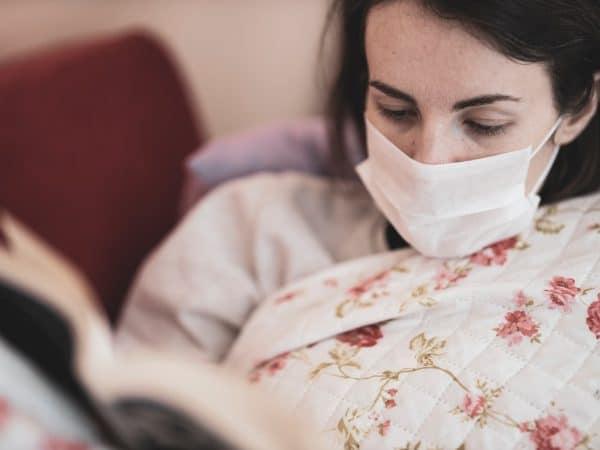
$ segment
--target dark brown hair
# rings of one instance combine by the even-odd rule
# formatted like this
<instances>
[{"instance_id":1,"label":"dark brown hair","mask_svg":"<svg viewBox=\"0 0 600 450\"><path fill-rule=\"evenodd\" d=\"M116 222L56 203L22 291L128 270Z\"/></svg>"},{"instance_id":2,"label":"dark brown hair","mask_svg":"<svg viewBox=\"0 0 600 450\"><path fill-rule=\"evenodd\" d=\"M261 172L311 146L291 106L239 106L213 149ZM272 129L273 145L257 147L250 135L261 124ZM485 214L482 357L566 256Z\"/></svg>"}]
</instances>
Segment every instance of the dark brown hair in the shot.
<instances>
[{"instance_id":1,"label":"dark brown hair","mask_svg":"<svg viewBox=\"0 0 600 450\"><path fill-rule=\"evenodd\" d=\"M600 0L419 0L426 8L442 18L458 21L478 36L512 59L525 62L541 62L546 64L552 79L556 109L562 113L577 113L588 103L593 92L595 72L600 71ZM351 172L353 162L348 152L348 129L352 130L357 134L363 149L366 148L363 116L368 80L368 70L364 44L366 19L371 8L382 3L401 0L334 0L328 16L328 29L337 17L341 22L341 58L339 71L331 91L328 105L329 133L332 172L337 176L345 176ZM542 202L551 202L600 190L600 114L596 115L583 133L561 151L541 191Z\"/></svg>"}]
</instances>

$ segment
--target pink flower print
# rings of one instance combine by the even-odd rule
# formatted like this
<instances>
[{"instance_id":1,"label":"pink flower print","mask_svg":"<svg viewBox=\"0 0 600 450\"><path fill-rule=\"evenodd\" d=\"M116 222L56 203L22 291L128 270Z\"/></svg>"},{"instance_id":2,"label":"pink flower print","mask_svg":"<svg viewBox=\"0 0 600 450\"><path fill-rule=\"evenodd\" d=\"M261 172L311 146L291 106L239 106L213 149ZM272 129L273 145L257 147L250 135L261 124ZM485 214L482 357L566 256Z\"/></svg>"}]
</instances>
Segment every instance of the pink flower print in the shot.
<instances>
[{"instance_id":1,"label":"pink flower print","mask_svg":"<svg viewBox=\"0 0 600 450\"><path fill-rule=\"evenodd\" d=\"M505 323L495 330L497 332L497 336L501 337L507 340L510 346L520 343L524 336L529 337L535 336L539 330L538 326L526 312L518 310L518 311L509 312L505 316Z\"/></svg>"},{"instance_id":2,"label":"pink flower print","mask_svg":"<svg viewBox=\"0 0 600 450\"><path fill-rule=\"evenodd\" d=\"M575 285L575 280L572 278L568 278L556 276L550 281L550 289L546 289L545 291L548 295L550 301L549 308L552 309L560 309L566 313L570 313L572 310L572 304L575 300L576 295L582 290Z\"/></svg>"},{"instance_id":3,"label":"pink flower print","mask_svg":"<svg viewBox=\"0 0 600 450\"><path fill-rule=\"evenodd\" d=\"M575 285L575 280L572 278L568 278L556 276L550 281L550 283L552 290L564 293L569 295L574 296L579 293L581 289Z\"/></svg>"},{"instance_id":4,"label":"pink flower print","mask_svg":"<svg viewBox=\"0 0 600 450\"><path fill-rule=\"evenodd\" d=\"M395 399L389 399L384 401L384 404L387 409L389 409L393 408L397 406Z\"/></svg>"},{"instance_id":5,"label":"pink flower print","mask_svg":"<svg viewBox=\"0 0 600 450\"><path fill-rule=\"evenodd\" d=\"M4 426L7 422L11 414L11 408L9 402L4 398L0 398L0 429L4 427Z\"/></svg>"},{"instance_id":6,"label":"pink flower print","mask_svg":"<svg viewBox=\"0 0 600 450\"><path fill-rule=\"evenodd\" d=\"M507 260L508 251L514 249L518 242L517 237L512 237L489 246L471 256L470 260L472 263L484 266L500 265L504 265Z\"/></svg>"},{"instance_id":7,"label":"pink flower print","mask_svg":"<svg viewBox=\"0 0 600 450\"><path fill-rule=\"evenodd\" d=\"M394 397L395 397L399 390L395 389L388 389L384 391L383 396L384 405L388 410L397 406L397 403Z\"/></svg>"},{"instance_id":8,"label":"pink flower print","mask_svg":"<svg viewBox=\"0 0 600 450\"><path fill-rule=\"evenodd\" d=\"M466 277L468 273L465 269L452 269L445 263L438 271L434 279L436 283L435 290L443 290L451 287L456 285L458 281Z\"/></svg>"},{"instance_id":9,"label":"pink flower print","mask_svg":"<svg viewBox=\"0 0 600 450\"><path fill-rule=\"evenodd\" d=\"M470 394L466 394L465 398L460 406L460 410L464 413L470 418L476 418L480 416L484 412L487 401L485 397L483 396L472 397Z\"/></svg>"},{"instance_id":10,"label":"pink flower print","mask_svg":"<svg viewBox=\"0 0 600 450\"><path fill-rule=\"evenodd\" d=\"M65 439L53 436L47 436L43 441L41 448L44 450L88 450L91 448L89 446L83 443L75 441Z\"/></svg>"},{"instance_id":11,"label":"pink flower print","mask_svg":"<svg viewBox=\"0 0 600 450\"><path fill-rule=\"evenodd\" d=\"M270 360L266 366L266 368L270 375L273 375L284 368L286 363L287 357L289 356L289 352L280 355Z\"/></svg>"},{"instance_id":12,"label":"pink flower print","mask_svg":"<svg viewBox=\"0 0 600 450\"><path fill-rule=\"evenodd\" d=\"M284 368L285 368L288 357L290 354L290 352L285 352L273 358L263 362L256 366L252 373L251 372L250 381L256 382L260 380L261 374L265 372L272 376L276 374Z\"/></svg>"},{"instance_id":13,"label":"pink flower print","mask_svg":"<svg viewBox=\"0 0 600 450\"><path fill-rule=\"evenodd\" d=\"M291 352L285 352L269 360L263 362L256 366L255 368L251 373L249 378L251 382L255 383L260 381L262 373L267 372L271 376L273 376L283 369L286 365L287 360Z\"/></svg>"},{"instance_id":14,"label":"pink flower print","mask_svg":"<svg viewBox=\"0 0 600 450\"><path fill-rule=\"evenodd\" d=\"M514 302L518 308L522 308L526 307L529 301L524 292L521 290L515 295Z\"/></svg>"},{"instance_id":15,"label":"pink flower print","mask_svg":"<svg viewBox=\"0 0 600 450\"><path fill-rule=\"evenodd\" d=\"M384 420L386 421L380 423L377 425L378 431L378 432L381 436L385 436L389 431L390 426L391 424L390 420Z\"/></svg>"},{"instance_id":16,"label":"pink flower print","mask_svg":"<svg viewBox=\"0 0 600 450\"><path fill-rule=\"evenodd\" d=\"M549 308L552 309L561 309L565 313L570 313L572 310L571 304L575 301L574 297L557 292L553 291L548 291L548 297L550 301Z\"/></svg>"},{"instance_id":17,"label":"pink flower print","mask_svg":"<svg viewBox=\"0 0 600 450\"><path fill-rule=\"evenodd\" d=\"M550 415L544 418L536 420L533 425L533 430L528 426L527 428L523 427L522 430L530 433L530 439L535 445L537 450L575 450L578 445L582 440L583 436L579 430L569 425L568 420L564 415L558 416Z\"/></svg>"},{"instance_id":18,"label":"pink flower print","mask_svg":"<svg viewBox=\"0 0 600 450\"><path fill-rule=\"evenodd\" d=\"M372 347L376 345L379 339L383 337L380 325L376 324L373 324L349 331L339 335L335 338L339 341L354 347Z\"/></svg>"},{"instance_id":19,"label":"pink flower print","mask_svg":"<svg viewBox=\"0 0 600 450\"><path fill-rule=\"evenodd\" d=\"M598 339L600 339L600 294L597 295L597 300L590 305L587 310L588 316L586 320L587 325L590 330L595 336Z\"/></svg>"},{"instance_id":20,"label":"pink flower print","mask_svg":"<svg viewBox=\"0 0 600 450\"><path fill-rule=\"evenodd\" d=\"M385 281L389 277L390 271L384 271L363 281L356 285L352 287L348 290L348 294L353 297L359 297L363 295L371 290L379 283Z\"/></svg>"},{"instance_id":21,"label":"pink flower print","mask_svg":"<svg viewBox=\"0 0 600 450\"><path fill-rule=\"evenodd\" d=\"M288 302L296 298L300 293L301 292L294 291L283 295L279 297L275 300L275 304L279 305L280 304Z\"/></svg>"}]
</instances>

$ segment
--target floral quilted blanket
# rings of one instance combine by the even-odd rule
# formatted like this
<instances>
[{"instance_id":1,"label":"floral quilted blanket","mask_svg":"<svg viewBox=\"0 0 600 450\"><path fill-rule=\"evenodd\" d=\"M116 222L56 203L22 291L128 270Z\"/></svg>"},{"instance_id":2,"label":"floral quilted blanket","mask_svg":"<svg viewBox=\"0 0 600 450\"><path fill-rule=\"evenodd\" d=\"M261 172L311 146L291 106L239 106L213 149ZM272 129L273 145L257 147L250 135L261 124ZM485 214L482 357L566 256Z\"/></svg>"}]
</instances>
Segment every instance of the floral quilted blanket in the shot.
<instances>
[{"instance_id":1,"label":"floral quilted blanket","mask_svg":"<svg viewBox=\"0 0 600 450\"><path fill-rule=\"evenodd\" d=\"M290 286L265 301L251 317L228 356L225 364L267 389L292 413L312 418L333 449L355 450L512 449L562 450L575 449L600 449L600 195L596 194L541 208L531 228L521 235L493 245L469 257L452 260L426 259L410 249L380 254L342 264Z\"/></svg>"}]
</instances>

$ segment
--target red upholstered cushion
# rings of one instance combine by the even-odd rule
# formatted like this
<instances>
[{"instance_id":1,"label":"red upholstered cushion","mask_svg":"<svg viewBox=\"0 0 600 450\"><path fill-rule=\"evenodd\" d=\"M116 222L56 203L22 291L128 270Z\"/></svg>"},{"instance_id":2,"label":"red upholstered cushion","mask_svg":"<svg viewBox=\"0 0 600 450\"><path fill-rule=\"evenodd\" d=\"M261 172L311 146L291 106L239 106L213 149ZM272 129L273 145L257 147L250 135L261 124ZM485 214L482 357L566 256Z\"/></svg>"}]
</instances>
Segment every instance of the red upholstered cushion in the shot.
<instances>
[{"instance_id":1,"label":"red upholstered cushion","mask_svg":"<svg viewBox=\"0 0 600 450\"><path fill-rule=\"evenodd\" d=\"M77 264L91 280L111 317L115 318L135 271L142 259L175 223L182 182L183 160L200 142L198 130L177 73L164 48L154 39L141 32L59 48L0 64L0 204L35 230Z\"/></svg>"}]
</instances>

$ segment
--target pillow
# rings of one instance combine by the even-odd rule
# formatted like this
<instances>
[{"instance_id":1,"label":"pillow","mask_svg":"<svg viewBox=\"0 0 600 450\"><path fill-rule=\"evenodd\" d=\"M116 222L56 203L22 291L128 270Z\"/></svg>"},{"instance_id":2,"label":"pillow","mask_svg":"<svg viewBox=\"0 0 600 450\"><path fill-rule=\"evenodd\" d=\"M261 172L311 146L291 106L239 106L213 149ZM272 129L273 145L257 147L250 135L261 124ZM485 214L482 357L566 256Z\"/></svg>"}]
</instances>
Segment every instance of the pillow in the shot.
<instances>
[{"instance_id":1,"label":"pillow","mask_svg":"<svg viewBox=\"0 0 600 450\"><path fill-rule=\"evenodd\" d=\"M183 179L182 165L185 159L201 142L201 133L198 129L178 72L168 52L156 38L143 32L135 32L63 45L5 62L0 67L0 199L0 206L11 212L59 250L85 273L97 291L111 317L115 318L137 267L145 256L176 223Z\"/></svg>"},{"instance_id":2,"label":"pillow","mask_svg":"<svg viewBox=\"0 0 600 450\"><path fill-rule=\"evenodd\" d=\"M205 193L219 184L229 180L262 171L278 172L283 171L297 171L317 175L328 174L329 152L326 120L322 117L302 119L282 121L247 130L236 134L212 140L188 157L185 164L186 180L182 204L183 212L187 212L192 205ZM351 155L358 155L358 141L352 133L348 133Z\"/></svg>"}]
</instances>

